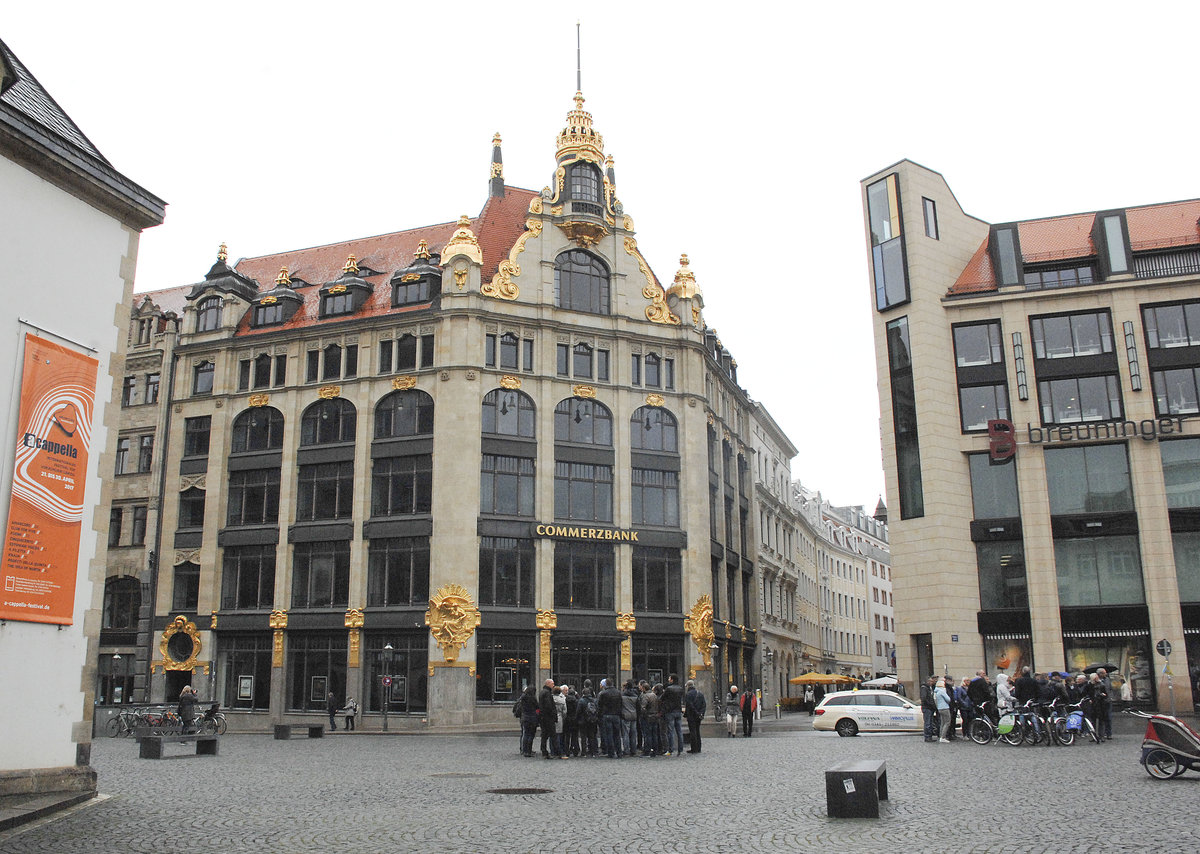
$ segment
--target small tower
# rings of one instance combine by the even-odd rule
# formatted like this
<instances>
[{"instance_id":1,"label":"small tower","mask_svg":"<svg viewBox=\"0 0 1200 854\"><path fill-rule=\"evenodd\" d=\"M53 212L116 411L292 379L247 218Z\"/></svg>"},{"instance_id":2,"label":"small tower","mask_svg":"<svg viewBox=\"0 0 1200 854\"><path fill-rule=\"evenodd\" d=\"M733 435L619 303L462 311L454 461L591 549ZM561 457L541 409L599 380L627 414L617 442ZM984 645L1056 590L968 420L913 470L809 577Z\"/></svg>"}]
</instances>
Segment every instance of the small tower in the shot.
<instances>
[{"instance_id":1,"label":"small tower","mask_svg":"<svg viewBox=\"0 0 1200 854\"><path fill-rule=\"evenodd\" d=\"M493 146L489 192L489 198L503 198L505 194L505 187L503 175L501 144L501 136L498 131L493 138Z\"/></svg>"}]
</instances>

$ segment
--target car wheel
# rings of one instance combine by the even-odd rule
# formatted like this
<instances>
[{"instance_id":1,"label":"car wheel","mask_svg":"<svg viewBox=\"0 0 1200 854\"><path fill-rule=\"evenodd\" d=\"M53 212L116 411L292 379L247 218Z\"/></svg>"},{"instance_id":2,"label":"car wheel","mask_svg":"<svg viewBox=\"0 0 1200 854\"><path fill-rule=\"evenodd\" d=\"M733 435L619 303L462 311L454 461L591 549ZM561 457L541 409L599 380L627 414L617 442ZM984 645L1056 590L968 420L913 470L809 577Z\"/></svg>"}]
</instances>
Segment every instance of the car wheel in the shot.
<instances>
[{"instance_id":1,"label":"car wheel","mask_svg":"<svg viewBox=\"0 0 1200 854\"><path fill-rule=\"evenodd\" d=\"M840 737L852 737L857 735L859 730L858 725L851 719L840 719L835 726L835 730Z\"/></svg>"}]
</instances>

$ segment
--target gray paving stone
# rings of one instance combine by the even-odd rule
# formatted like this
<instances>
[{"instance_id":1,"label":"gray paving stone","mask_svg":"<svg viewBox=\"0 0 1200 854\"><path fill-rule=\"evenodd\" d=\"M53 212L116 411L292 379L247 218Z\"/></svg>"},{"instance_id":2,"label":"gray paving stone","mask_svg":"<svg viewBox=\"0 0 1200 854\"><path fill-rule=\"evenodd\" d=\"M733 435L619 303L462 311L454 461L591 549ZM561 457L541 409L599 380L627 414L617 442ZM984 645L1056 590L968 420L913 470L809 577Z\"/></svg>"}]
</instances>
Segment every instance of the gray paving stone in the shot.
<instances>
[{"instance_id":1,"label":"gray paving stone","mask_svg":"<svg viewBox=\"0 0 1200 854\"><path fill-rule=\"evenodd\" d=\"M553 761L518 756L516 736L344 736L275 742L269 735L225 735L219 756L140 761L133 741L101 739L92 752L105 798L35 825L0 834L1 852L207 852L521 852L544 849L548 833L562 842L564 851L613 852L886 851L909 850L977 852L1194 851L1200 775L1191 773L1172 781L1154 781L1140 767L1140 736L1124 733L1111 743L1057 748L926 744L915 736L865 736L853 739L766 727L752 739L708 738L700 756ZM885 758L891 797L878 820L832 820L825 815L823 768L843 760ZM492 788L549 788L544 795L491 795Z\"/></svg>"}]
</instances>

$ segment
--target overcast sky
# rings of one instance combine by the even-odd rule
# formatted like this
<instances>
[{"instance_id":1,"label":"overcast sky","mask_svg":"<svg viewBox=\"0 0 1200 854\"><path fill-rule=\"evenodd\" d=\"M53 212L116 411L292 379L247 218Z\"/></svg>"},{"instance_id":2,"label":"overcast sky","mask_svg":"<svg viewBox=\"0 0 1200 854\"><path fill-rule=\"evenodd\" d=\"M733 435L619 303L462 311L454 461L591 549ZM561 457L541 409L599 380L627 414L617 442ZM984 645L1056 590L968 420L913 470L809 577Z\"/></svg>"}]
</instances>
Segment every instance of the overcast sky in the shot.
<instances>
[{"instance_id":1,"label":"overcast sky","mask_svg":"<svg viewBox=\"0 0 1200 854\"><path fill-rule=\"evenodd\" d=\"M873 506L883 491L868 276L858 181L905 157L942 173L967 213L994 222L1198 197L1196 36L1200 3L828 3L602 3L305 3L70 3L7 5L0 35L117 169L169 203L166 222L142 238L136 288L146 290L196 282L206 272L223 240L234 259L383 233L478 213L486 198L492 134L502 133L506 182L537 191L553 177L555 145L575 89L575 21L583 21L583 94L616 164L618 192L652 268L669 283L685 251L706 298L705 318L739 362L739 378L752 397L762 402L798 448L792 474L836 503Z\"/></svg>"}]
</instances>

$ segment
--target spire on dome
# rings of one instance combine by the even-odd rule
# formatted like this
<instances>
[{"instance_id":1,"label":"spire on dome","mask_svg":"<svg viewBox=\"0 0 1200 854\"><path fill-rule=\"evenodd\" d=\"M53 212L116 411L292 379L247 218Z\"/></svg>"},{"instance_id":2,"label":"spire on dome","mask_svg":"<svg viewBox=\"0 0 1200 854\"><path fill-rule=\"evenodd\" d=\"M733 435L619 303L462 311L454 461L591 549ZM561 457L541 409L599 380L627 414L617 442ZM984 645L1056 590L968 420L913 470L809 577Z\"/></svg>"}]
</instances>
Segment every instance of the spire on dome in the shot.
<instances>
[{"instance_id":1,"label":"spire on dome","mask_svg":"<svg viewBox=\"0 0 1200 854\"><path fill-rule=\"evenodd\" d=\"M219 247L217 257L220 262L225 262L228 258L228 252L226 243L222 242Z\"/></svg>"},{"instance_id":2,"label":"spire on dome","mask_svg":"<svg viewBox=\"0 0 1200 854\"><path fill-rule=\"evenodd\" d=\"M505 195L505 189L502 164L501 143L501 136L498 131L494 136L492 142L493 146L489 192L489 197L502 199Z\"/></svg>"},{"instance_id":3,"label":"spire on dome","mask_svg":"<svg viewBox=\"0 0 1200 854\"><path fill-rule=\"evenodd\" d=\"M592 115L583 109L584 98L581 91L577 91L574 97L576 108L567 114L567 125L557 137L557 152L556 159L560 164L569 160L582 159L590 161L598 166L604 163L603 146L603 137L593 129Z\"/></svg>"},{"instance_id":4,"label":"spire on dome","mask_svg":"<svg viewBox=\"0 0 1200 854\"><path fill-rule=\"evenodd\" d=\"M680 258L680 267L675 276L674 281L669 293L681 299L691 299L701 295L701 291L697 285L694 273L690 270L690 262L687 254L682 254Z\"/></svg>"}]
</instances>

